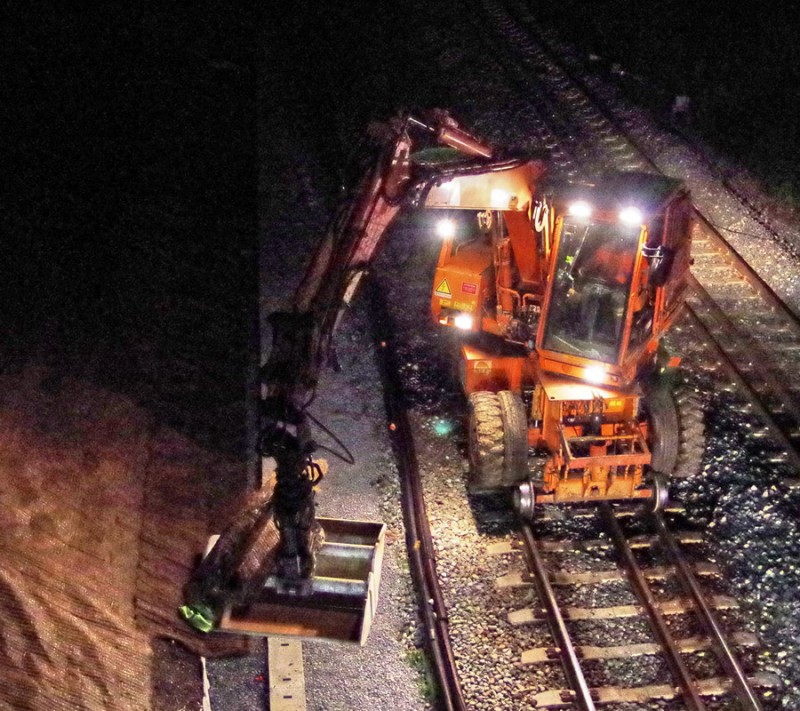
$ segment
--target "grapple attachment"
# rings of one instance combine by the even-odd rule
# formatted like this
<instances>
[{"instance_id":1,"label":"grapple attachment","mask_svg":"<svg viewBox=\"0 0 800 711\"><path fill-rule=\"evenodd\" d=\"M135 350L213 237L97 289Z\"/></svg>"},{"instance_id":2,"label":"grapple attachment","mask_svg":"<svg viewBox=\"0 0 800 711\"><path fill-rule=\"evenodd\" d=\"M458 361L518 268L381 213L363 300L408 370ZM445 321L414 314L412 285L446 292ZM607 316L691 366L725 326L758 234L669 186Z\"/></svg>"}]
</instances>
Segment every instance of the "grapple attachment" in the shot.
<instances>
[{"instance_id":1,"label":"grapple attachment","mask_svg":"<svg viewBox=\"0 0 800 711\"><path fill-rule=\"evenodd\" d=\"M380 523L318 518L324 534L324 542L316 555L316 567L310 594L298 595L282 592L275 576L267 577L262 587L247 601L237 601L225 604L218 627L220 631L273 636L288 636L365 644L377 607L386 526Z\"/></svg>"},{"instance_id":2,"label":"grapple attachment","mask_svg":"<svg viewBox=\"0 0 800 711\"><path fill-rule=\"evenodd\" d=\"M225 632L272 636L287 636L362 644L366 642L377 607L385 537L385 525L381 523L323 518L316 518L316 547L314 573L302 588L287 587L284 580L275 575L276 563L280 539L269 494L258 493L221 534L210 538L206 553L187 586L186 595L187 603L178 611L190 625L203 632Z\"/></svg>"}]
</instances>

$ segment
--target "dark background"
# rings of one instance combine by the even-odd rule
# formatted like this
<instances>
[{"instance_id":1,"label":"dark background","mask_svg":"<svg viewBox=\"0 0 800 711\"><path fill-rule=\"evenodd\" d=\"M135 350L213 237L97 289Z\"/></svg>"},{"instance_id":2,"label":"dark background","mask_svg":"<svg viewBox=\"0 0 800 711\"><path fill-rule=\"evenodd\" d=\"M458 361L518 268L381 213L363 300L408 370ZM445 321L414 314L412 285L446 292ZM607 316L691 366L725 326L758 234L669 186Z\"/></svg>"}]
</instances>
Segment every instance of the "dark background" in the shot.
<instances>
[{"instance_id":1,"label":"dark background","mask_svg":"<svg viewBox=\"0 0 800 711\"><path fill-rule=\"evenodd\" d=\"M800 202L800 171L796 157L800 151L800 56L799 52L800 11L791 2L757 2L738 5L718 0L694 3L671 0L599 0L595 2L567 1L529 3L529 9L542 19L543 26L553 26L564 41L600 57L598 69L610 69L616 62L626 74L626 86L640 100L665 113L677 94L690 96L692 127L713 144L743 160L779 195ZM273 62L293 77L310 113L309 128L313 135L328 136L333 107L355 131L369 119L393 114L398 107L446 105L449 89L433 68L417 61L415 16L409 16L399 4L379 4L356 0L338 8L302 2L275 34ZM464 8L453 6L453 16Z\"/></svg>"},{"instance_id":2,"label":"dark background","mask_svg":"<svg viewBox=\"0 0 800 711\"><path fill-rule=\"evenodd\" d=\"M256 303L256 204L257 197L255 88L257 15L222 3L193 6L183 3L108 3L94 9L66 10L59 4L38 2L14 8L2 25L5 155L2 200L2 365L6 370L31 363L52 367L54 380L69 376L83 377L123 392L156 412L160 419L216 446L235 451L243 445L243 391Z\"/></svg>"},{"instance_id":3,"label":"dark background","mask_svg":"<svg viewBox=\"0 0 800 711\"><path fill-rule=\"evenodd\" d=\"M796 160L800 146L800 54L798 43L800 16L796 3L782 1L772 2L731 3L717 0L689 3L676 0L599 0L590 3L566 0L555 3L538 3L537 14L558 27L562 37L613 62L642 79L645 85L639 93L643 101L667 103L674 95L682 94L691 97L693 126L719 148L745 160L775 193L795 202L800 201L800 173Z\"/></svg>"},{"instance_id":4,"label":"dark background","mask_svg":"<svg viewBox=\"0 0 800 711\"><path fill-rule=\"evenodd\" d=\"M258 133L257 110L280 121L293 145L314 156L323 168L316 189L334 196L349 151L371 119L383 119L403 108L451 106L453 88L417 50L421 32L436 32L399 4L355 0L338 4L301 1L269 11L248 3L108 3L97 9L70 11L55 3L35 2L6 9L2 25L4 178L0 202L2 220L1 355L5 369L33 360L121 389L197 436L234 449L243 446L241 401L252 345L256 303L256 263L259 169L270 179L270 151L257 151L275 137ZM795 12L788 3L750 4L741 8L721 2L700 3L562 0L536 4L535 11L571 42L602 57L602 67L618 62L632 78L629 88L660 111L667 111L674 94L687 93L693 101L692 129L744 160L775 192L791 200L797 199L800 88ZM447 11L439 8L436 21L447 24Z\"/></svg>"}]
</instances>

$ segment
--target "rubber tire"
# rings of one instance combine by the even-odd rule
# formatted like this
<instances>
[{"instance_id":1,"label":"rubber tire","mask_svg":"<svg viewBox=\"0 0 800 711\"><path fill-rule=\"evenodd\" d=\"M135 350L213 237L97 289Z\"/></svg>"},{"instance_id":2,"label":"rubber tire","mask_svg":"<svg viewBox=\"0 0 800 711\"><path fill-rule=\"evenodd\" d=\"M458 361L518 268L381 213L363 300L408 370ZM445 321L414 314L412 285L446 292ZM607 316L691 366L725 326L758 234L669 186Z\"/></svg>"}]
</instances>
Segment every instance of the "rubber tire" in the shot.
<instances>
[{"instance_id":1,"label":"rubber tire","mask_svg":"<svg viewBox=\"0 0 800 711\"><path fill-rule=\"evenodd\" d=\"M646 398L650 429L650 446L652 454L651 468L671 478L684 478L697 474L701 471L706 439L700 400L698 395L684 385L678 385L672 390L662 385L658 384L648 390Z\"/></svg>"},{"instance_id":2,"label":"rubber tire","mask_svg":"<svg viewBox=\"0 0 800 711\"><path fill-rule=\"evenodd\" d=\"M514 485L525 478L527 470L527 420L524 406L519 396L510 391L492 392L480 391L471 394L469 398L469 426L468 449L470 464L470 490L476 492L492 491Z\"/></svg>"},{"instance_id":3,"label":"rubber tire","mask_svg":"<svg viewBox=\"0 0 800 711\"><path fill-rule=\"evenodd\" d=\"M502 391L498 393L503 421L504 431L504 463L503 470L505 486L514 486L527 478L528 438L528 430L525 406L521 398L516 394L510 391Z\"/></svg>"},{"instance_id":4,"label":"rubber tire","mask_svg":"<svg viewBox=\"0 0 800 711\"><path fill-rule=\"evenodd\" d=\"M502 417L499 398L495 392L479 391L469 395L469 405L468 450L470 465L469 488L474 491L483 491L498 488L502 482L503 464L505 448Z\"/></svg>"}]
</instances>

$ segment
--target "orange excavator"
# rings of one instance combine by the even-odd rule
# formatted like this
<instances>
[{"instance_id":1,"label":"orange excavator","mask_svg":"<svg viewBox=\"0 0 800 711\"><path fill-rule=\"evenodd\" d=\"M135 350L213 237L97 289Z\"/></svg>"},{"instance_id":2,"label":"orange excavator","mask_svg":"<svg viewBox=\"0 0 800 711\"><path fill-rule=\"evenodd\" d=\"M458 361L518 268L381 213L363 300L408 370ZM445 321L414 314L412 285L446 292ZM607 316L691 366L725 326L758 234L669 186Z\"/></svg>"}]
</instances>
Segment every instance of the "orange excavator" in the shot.
<instances>
[{"instance_id":1,"label":"orange excavator","mask_svg":"<svg viewBox=\"0 0 800 711\"><path fill-rule=\"evenodd\" d=\"M500 208L480 211L467 222L457 211L479 208L467 202L469 178L458 178L430 192L428 205L453 210L439 228L443 239L431 297L432 316L437 323L465 331L461 349L462 383L470 403L468 443L471 468L470 488L477 492L517 487L516 500L522 512L531 515L536 504L651 498L657 506L664 504L665 477L686 476L698 470L704 447L703 424L697 397L674 381L678 360L665 355L661 340L679 313L688 284L692 228L690 195L679 180L646 173L615 171L578 184L541 181L533 199L495 194Z\"/></svg>"},{"instance_id":2,"label":"orange excavator","mask_svg":"<svg viewBox=\"0 0 800 711\"><path fill-rule=\"evenodd\" d=\"M678 181L641 174L613 174L583 185L547 183L547 162L531 156L499 151L461 129L446 112L435 111L421 118L404 114L370 131L376 149L369 170L336 212L286 312L271 314L272 346L261 372L260 455L276 461L274 486L223 531L193 575L181 614L196 629L316 637L364 643L376 607L384 531L382 524L317 518L314 487L322 474L308 411L337 326L396 216L404 209L427 208L443 210L442 245L431 300L434 321L463 332L462 381L470 402L469 446L472 490L515 489L520 511L531 514L537 502L568 502L604 499L661 499L663 487L646 486L648 472L685 473L690 456L681 434L686 403L656 377L667 365L659 355L659 340L679 310L689 266L690 216L688 195Z\"/></svg>"}]
</instances>

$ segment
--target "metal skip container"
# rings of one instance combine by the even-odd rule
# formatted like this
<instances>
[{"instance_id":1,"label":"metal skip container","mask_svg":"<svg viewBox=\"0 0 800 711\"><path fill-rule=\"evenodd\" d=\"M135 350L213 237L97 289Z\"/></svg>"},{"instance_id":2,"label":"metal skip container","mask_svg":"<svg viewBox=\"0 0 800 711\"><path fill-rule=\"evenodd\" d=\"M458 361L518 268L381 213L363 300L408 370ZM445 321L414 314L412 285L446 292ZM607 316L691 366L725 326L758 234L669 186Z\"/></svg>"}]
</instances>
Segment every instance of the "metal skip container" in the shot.
<instances>
[{"instance_id":1,"label":"metal skip container","mask_svg":"<svg viewBox=\"0 0 800 711\"><path fill-rule=\"evenodd\" d=\"M225 605L217 629L226 632L301 638L365 644L377 609L386 527L383 523L324 518L317 518L326 538L317 555L311 595L295 595L279 592L274 577L267 577L261 589L246 604L234 602Z\"/></svg>"}]
</instances>

